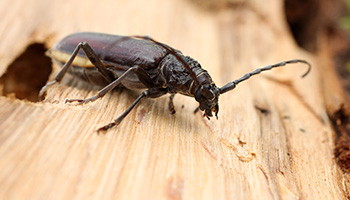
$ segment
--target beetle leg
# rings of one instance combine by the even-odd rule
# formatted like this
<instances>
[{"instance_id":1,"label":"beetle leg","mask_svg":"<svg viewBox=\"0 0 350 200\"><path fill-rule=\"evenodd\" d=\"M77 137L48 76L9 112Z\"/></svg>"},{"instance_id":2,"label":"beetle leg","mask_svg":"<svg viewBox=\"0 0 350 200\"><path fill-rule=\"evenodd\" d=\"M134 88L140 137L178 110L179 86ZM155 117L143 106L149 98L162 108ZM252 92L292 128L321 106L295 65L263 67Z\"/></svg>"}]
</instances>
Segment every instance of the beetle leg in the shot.
<instances>
[{"instance_id":1,"label":"beetle leg","mask_svg":"<svg viewBox=\"0 0 350 200\"><path fill-rule=\"evenodd\" d=\"M73 52L71 56L68 60L62 67L62 68L56 76L54 81L50 82L43 87L40 91L39 93L39 97L42 97L45 93L48 87L60 82L71 66L80 49L84 49L83 50L92 64L93 64L100 73L105 80L111 83L114 79L109 75L109 73L106 68L103 64L102 62L87 42L80 42L76 47Z\"/></svg>"},{"instance_id":2,"label":"beetle leg","mask_svg":"<svg viewBox=\"0 0 350 200\"><path fill-rule=\"evenodd\" d=\"M165 88L151 88L141 93L141 95L134 101L130 107L126 110L118 117L112 122L98 129L97 132L104 131L106 131L111 128L119 124L130 112L137 104L141 99L146 98L156 98L161 96L167 93L169 89Z\"/></svg>"},{"instance_id":3,"label":"beetle leg","mask_svg":"<svg viewBox=\"0 0 350 200\"><path fill-rule=\"evenodd\" d=\"M78 46L80 45L83 50L90 61L96 68L100 73L106 81L111 82L115 79L110 75L110 74L101 60L94 51L91 47L87 42L82 42L78 44Z\"/></svg>"},{"instance_id":4,"label":"beetle leg","mask_svg":"<svg viewBox=\"0 0 350 200\"><path fill-rule=\"evenodd\" d=\"M137 67L135 71L136 76L137 76L141 83L142 82L147 88L151 88L154 87L154 83L150 76L147 73L144 68L140 67Z\"/></svg>"},{"instance_id":5,"label":"beetle leg","mask_svg":"<svg viewBox=\"0 0 350 200\"><path fill-rule=\"evenodd\" d=\"M198 112L200 108L199 106L197 107L196 108L193 112L194 112L194 114Z\"/></svg>"},{"instance_id":6,"label":"beetle leg","mask_svg":"<svg viewBox=\"0 0 350 200\"><path fill-rule=\"evenodd\" d=\"M90 98L84 99L67 99L66 98L65 103L78 102L78 104L83 104L97 100L99 98L101 98L110 91L115 88L115 87L121 83L121 81L129 74L134 72L132 71L138 70L136 69L140 66L135 66L130 68L115 80L111 83L99 91L98 94Z\"/></svg>"},{"instance_id":7,"label":"beetle leg","mask_svg":"<svg viewBox=\"0 0 350 200\"><path fill-rule=\"evenodd\" d=\"M43 87L41 89L39 93L39 99L42 100L44 99L44 95L46 92L47 88L59 82L57 80L53 80L55 81L52 81L48 83Z\"/></svg>"},{"instance_id":8,"label":"beetle leg","mask_svg":"<svg viewBox=\"0 0 350 200\"><path fill-rule=\"evenodd\" d=\"M173 101L175 94L171 94L169 98L169 102L168 107L171 114L175 114L176 113L174 103L173 105Z\"/></svg>"}]
</instances>

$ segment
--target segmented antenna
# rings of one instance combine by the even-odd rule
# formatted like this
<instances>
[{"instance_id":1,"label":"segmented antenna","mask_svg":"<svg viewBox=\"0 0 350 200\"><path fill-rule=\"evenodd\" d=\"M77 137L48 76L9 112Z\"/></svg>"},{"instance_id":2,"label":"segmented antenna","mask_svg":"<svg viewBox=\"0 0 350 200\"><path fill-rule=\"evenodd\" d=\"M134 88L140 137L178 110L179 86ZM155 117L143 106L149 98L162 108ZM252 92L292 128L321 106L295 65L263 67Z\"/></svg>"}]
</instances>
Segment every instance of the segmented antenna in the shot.
<instances>
[{"instance_id":1,"label":"segmented antenna","mask_svg":"<svg viewBox=\"0 0 350 200\"><path fill-rule=\"evenodd\" d=\"M252 76L259 74L263 71L271 70L271 69L287 65L288 64L299 63L303 63L308 65L308 69L302 76L303 79L310 71L311 69L311 64L304 60L294 59L295 60L284 61L273 65L269 65L262 68L258 68L252 72L248 73L247 73L240 78L231 82L227 83L227 84L220 88L220 94L222 94L234 89L239 83L248 79Z\"/></svg>"}]
</instances>

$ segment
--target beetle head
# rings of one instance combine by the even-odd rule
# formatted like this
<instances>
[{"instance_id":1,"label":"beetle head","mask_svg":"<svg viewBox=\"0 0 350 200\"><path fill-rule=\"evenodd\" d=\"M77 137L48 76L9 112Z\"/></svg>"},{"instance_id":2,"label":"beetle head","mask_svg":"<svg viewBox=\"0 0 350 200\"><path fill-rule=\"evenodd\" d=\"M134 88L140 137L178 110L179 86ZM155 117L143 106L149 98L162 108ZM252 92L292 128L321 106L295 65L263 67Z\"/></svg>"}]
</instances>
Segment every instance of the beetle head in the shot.
<instances>
[{"instance_id":1,"label":"beetle head","mask_svg":"<svg viewBox=\"0 0 350 200\"><path fill-rule=\"evenodd\" d=\"M218 87L214 84L206 84L201 86L200 86L195 93L195 97L196 101L198 101L200 105L199 106L200 110L204 111L204 116L208 118L209 119L213 116L212 113L213 112L215 113L216 119L219 109L218 102L218 98L220 94L220 91Z\"/></svg>"}]
</instances>

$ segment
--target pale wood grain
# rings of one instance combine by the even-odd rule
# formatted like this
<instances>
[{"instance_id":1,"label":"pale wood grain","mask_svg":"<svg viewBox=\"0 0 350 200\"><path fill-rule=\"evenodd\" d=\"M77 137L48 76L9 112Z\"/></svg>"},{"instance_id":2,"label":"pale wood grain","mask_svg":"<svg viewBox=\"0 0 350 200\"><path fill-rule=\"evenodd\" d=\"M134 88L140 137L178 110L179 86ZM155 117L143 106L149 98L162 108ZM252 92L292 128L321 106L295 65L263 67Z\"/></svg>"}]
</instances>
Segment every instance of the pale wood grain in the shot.
<instances>
[{"instance_id":1,"label":"pale wood grain","mask_svg":"<svg viewBox=\"0 0 350 200\"><path fill-rule=\"evenodd\" d=\"M233 91L220 97L219 120L207 120L192 112L198 106L194 99L179 95L175 96L176 115L170 115L167 107L168 97L145 100L116 128L103 135L97 135L95 129L108 123L124 111L137 96L138 92L116 90L96 102L81 106L63 104L66 98L85 98L94 95L98 88L75 80L70 76L65 77L63 83L50 88L44 102L33 103L0 96L0 199L345 199L349 189L343 187L344 175L338 168L333 157L334 141L333 129L327 114L330 104L335 111L345 102L334 72L324 73L319 72L326 63L319 61L317 55L312 55L298 48L291 36L283 16L282 2L276 0L239 2L231 9L206 10L187 1L162 1L158 0L140 1L48 1L42 0L14 1L4 0L0 2L0 14L5 17L0 21L0 75L5 72L8 64L31 42L43 42L50 46L67 34L79 31L94 31L125 35L149 35L178 49L200 61L220 86L258 67L288 59L298 58L310 61L313 66L311 74L303 79L299 78L307 68L303 64L298 64L266 73L240 85ZM261 113L259 109L269 110L267 114ZM55 66L51 80L59 67ZM326 52L322 57L330 56Z\"/></svg>"}]
</instances>

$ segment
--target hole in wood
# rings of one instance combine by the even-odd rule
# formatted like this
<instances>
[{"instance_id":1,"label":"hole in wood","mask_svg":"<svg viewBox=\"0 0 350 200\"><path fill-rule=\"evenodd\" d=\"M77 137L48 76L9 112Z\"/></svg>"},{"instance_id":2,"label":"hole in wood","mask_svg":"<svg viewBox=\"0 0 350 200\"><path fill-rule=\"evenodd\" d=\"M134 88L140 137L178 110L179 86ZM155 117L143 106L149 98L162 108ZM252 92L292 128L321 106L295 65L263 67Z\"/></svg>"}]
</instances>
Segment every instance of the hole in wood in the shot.
<instances>
[{"instance_id":1,"label":"hole in wood","mask_svg":"<svg viewBox=\"0 0 350 200\"><path fill-rule=\"evenodd\" d=\"M317 50L317 42L315 34L320 26L323 19L321 15L321 3L316 0L303 1L301 0L285 0L285 10L286 18L292 33L295 39L299 46L309 51L314 52Z\"/></svg>"},{"instance_id":2,"label":"hole in wood","mask_svg":"<svg viewBox=\"0 0 350 200\"><path fill-rule=\"evenodd\" d=\"M346 5L344 0L331 2L324 0L284 0L286 18L294 37L297 42L299 46L311 52L317 52L320 47L320 36L327 36L331 42L331 50L342 51L346 50L345 44L347 43L346 38L343 31L339 25L339 21L340 21L345 12Z\"/></svg>"},{"instance_id":3,"label":"hole in wood","mask_svg":"<svg viewBox=\"0 0 350 200\"><path fill-rule=\"evenodd\" d=\"M40 89L44 86L48 79L52 69L51 67L52 65L51 59L45 55L47 49L44 44L40 43L33 43L27 47L25 51L14 60L8 67L6 72L0 79L0 83L3 88L2 95L7 96L5 95L14 94L16 98L23 100L24 99L34 102L38 102L38 96Z\"/></svg>"}]
</instances>

